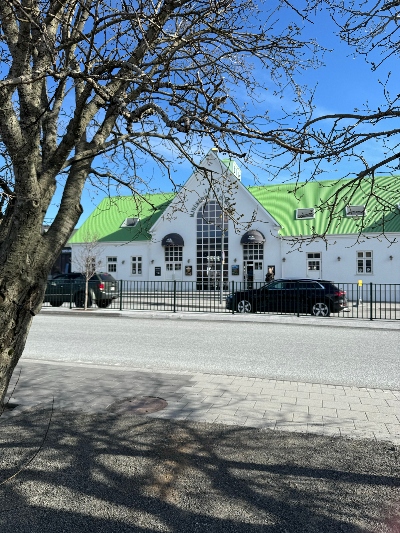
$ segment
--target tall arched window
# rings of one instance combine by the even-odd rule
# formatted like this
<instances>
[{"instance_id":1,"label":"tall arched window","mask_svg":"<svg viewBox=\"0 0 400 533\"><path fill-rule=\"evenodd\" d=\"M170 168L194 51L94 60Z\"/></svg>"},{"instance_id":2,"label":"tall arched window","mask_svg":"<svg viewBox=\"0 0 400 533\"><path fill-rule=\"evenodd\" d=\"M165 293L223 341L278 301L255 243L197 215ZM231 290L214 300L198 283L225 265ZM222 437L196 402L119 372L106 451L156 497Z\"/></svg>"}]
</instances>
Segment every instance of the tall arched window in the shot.
<instances>
[{"instance_id":1,"label":"tall arched window","mask_svg":"<svg viewBox=\"0 0 400 533\"><path fill-rule=\"evenodd\" d=\"M222 209L216 200L208 202L200 208L197 214L197 289L219 289L221 281L221 272L224 287L228 285L228 217L222 215Z\"/></svg>"}]
</instances>

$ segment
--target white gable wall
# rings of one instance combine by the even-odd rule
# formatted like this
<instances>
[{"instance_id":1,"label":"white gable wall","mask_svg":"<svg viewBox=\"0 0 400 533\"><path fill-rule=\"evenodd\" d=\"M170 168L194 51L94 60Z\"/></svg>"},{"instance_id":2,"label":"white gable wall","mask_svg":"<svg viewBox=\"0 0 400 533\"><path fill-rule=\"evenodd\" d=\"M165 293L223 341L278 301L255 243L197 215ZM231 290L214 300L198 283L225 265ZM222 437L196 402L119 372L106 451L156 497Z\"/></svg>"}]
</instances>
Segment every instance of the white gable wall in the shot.
<instances>
[{"instance_id":1,"label":"white gable wall","mask_svg":"<svg viewBox=\"0 0 400 533\"><path fill-rule=\"evenodd\" d=\"M371 235L364 238L356 235L337 235L328 237L327 242L317 239L310 244L298 245L293 238L280 237L278 224L219 159L216 153L210 152L202 162L212 174L215 186L211 192L209 183L200 171L195 171L185 185L151 229L152 241L102 244L98 253L101 263L99 270L107 270L107 257L116 257L116 272L111 272L116 279L141 282L175 279L196 283L197 245L197 214L204 204L215 196L224 207L230 205L232 218L238 222L228 221L229 248L228 261L228 281L242 282L244 278L242 236L249 230L257 230L265 236L263 270L255 273L254 281L263 281L269 265L275 266L275 277L297 277L327 279L341 283L379 283L400 283L400 245L398 240L390 246L390 241L396 240L397 235L375 238ZM182 236L184 242L181 271L167 272L162 239L171 232ZM371 272L358 272L358 252L371 252ZM72 270L79 270L75 258L81 246L72 243ZM140 258L141 272L132 273L132 257ZM312 260L319 261L319 269L309 268ZM233 271L238 268L239 274L234 276ZM310 260L309 254L315 254Z\"/></svg>"}]
</instances>

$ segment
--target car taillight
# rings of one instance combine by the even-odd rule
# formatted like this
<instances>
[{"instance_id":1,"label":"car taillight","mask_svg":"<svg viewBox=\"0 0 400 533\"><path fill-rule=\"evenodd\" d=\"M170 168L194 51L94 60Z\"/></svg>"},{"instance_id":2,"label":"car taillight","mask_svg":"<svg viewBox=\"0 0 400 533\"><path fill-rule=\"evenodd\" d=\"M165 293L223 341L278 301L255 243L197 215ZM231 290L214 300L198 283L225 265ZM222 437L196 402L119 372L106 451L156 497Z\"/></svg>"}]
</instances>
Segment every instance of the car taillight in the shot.
<instances>
[{"instance_id":1,"label":"car taillight","mask_svg":"<svg viewBox=\"0 0 400 533\"><path fill-rule=\"evenodd\" d=\"M99 283L98 288L100 290L104 290L105 286L104 283Z\"/></svg>"},{"instance_id":2,"label":"car taillight","mask_svg":"<svg viewBox=\"0 0 400 533\"><path fill-rule=\"evenodd\" d=\"M334 295L340 297L342 297L346 295L346 292L344 291L339 290L339 291L334 292Z\"/></svg>"}]
</instances>

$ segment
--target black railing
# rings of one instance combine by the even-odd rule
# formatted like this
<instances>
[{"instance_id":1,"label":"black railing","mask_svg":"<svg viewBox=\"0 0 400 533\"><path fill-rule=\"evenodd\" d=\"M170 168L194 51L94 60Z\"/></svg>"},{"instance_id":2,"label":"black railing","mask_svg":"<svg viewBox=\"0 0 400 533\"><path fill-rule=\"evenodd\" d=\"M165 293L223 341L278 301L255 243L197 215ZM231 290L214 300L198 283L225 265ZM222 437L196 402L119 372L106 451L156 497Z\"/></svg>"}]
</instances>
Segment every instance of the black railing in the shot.
<instances>
[{"instance_id":1,"label":"black railing","mask_svg":"<svg viewBox=\"0 0 400 533\"><path fill-rule=\"evenodd\" d=\"M89 306L97 304L108 309L148 311L227 313L251 312L275 314L330 316L374 320L379 319L400 320L400 284L348 283L334 283L338 290L336 294L316 289L306 289L298 282L289 290L277 290L272 297L265 298L263 291L264 283L229 282L228 289L199 290L196 282L176 281L138 281L120 280L116 291L99 302L93 294ZM77 291L72 283L62 295L57 287L49 285L43 306L66 306L72 308L82 304L76 296ZM346 306L337 305L344 296L347 301Z\"/></svg>"}]
</instances>

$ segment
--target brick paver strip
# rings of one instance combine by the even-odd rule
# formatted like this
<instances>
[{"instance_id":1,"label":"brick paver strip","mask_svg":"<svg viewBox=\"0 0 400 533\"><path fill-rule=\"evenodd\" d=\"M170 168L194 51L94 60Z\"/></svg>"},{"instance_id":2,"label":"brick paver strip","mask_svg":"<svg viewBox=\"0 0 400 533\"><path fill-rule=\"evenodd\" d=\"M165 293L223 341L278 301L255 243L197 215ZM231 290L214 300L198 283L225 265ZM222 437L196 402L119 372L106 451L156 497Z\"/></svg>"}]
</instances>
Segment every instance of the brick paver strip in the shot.
<instances>
[{"instance_id":1,"label":"brick paver strip","mask_svg":"<svg viewBox=\"0 0 400 533\"><path fill-rule=\"evenodd\" d=\"M70 409L91 413L104 411L110 404L125 397L140 395L158 396L167 400L168 406L164 410L151 414L153 418L175 418L254 427L263 429L338 435L356 438L386 439L400 445L400 391L276 380L271 379L184 372L162 371L94 365L80 365L22 360L14 374L10 388L14 400L18 407L5 413L0 422L38 404L50 404L54 400L55 407Z\"/></svg>"}]
</instances>

